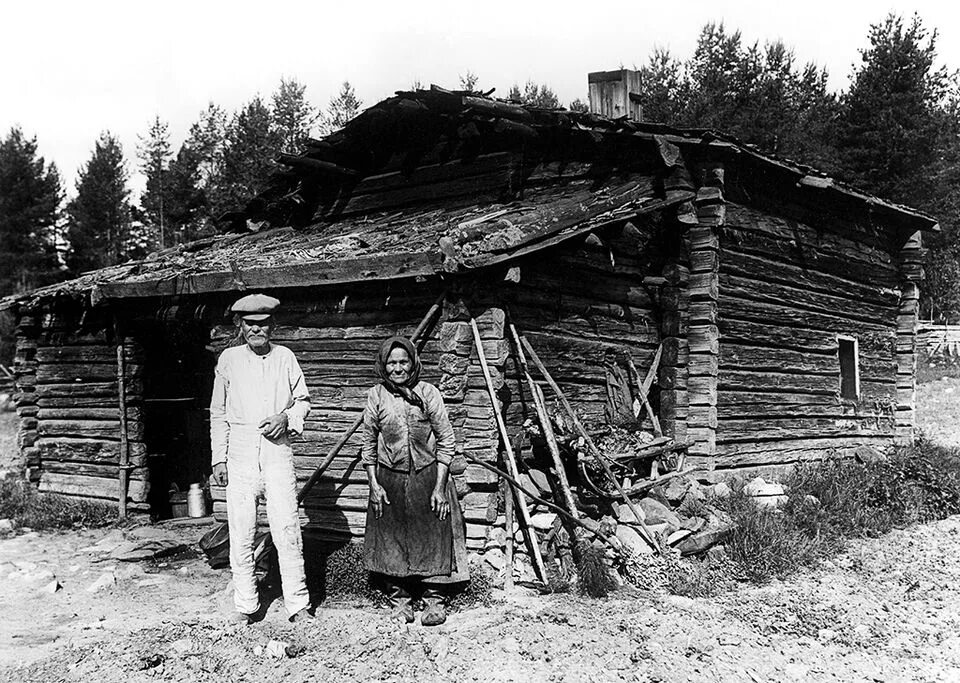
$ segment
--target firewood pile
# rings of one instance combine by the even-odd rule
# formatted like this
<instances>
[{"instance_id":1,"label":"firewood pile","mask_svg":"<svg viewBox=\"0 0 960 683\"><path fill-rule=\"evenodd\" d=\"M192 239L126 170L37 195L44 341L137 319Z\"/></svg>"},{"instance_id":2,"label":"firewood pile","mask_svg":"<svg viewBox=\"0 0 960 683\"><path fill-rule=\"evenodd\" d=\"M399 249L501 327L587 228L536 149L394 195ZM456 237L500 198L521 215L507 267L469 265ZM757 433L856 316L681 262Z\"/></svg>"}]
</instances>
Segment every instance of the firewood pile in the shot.
<instances>
[{"instance_id":1,"label":"firewood pile","mask_svg":"<svg viewBox=\"0 0 960 683\"><path fill-rule=\"evenodd\" d=\"M538 420L528 419L521 434L512 444L500 415L478 337L476 344L505 447L506 472L480 460L471 460L501 475L503 517L489 530L483 556L490 565L503 572L505 586L510 587L516 573L521 580L561 589L578 582L581 591L600 596L628 578L639 557L665 554L688 556L705 553L723 541L732 528L729 518L715 503L731 493L727 484L699 481L693 468L683 469L686 446L660 434L609 426L590 434L530 344L510 326L519 367L531 391ZM540 383L533 379L528 359L554 395L555 405L551 411ZM514 497L519 514L514 515Z\"/></svg>"},{"instance_id":2,"label":"firewood pile","mask_svg":"<svg viewBox=\"0 0 960 683\"><path fill-rule=\"evenodd\" d=\"M583 541L602 556L605 564L618 573L613 582L632 580L630 572L640 557L664 554L687 556L702 555L723 542L731 528L729 517L715 504L731 493L727 484L701 482L694 471L674 469L681 461L684 446L646 432L625 433L612 429L595 442L622 480L633 505L617 497L599 465L588 455L582 438L564 434L558 438L581 522L607 538L587 538L588 534L577 526L572 534L564 515L529 497L531 522L538 539L549 585L554 588L578 581L577 553L584 553ZM530 421L525 426L526 448L517 449L525 455L519 459L521 486L548 502L555 502L552 470L544 455L546 448L540 426ZM505 558L501 548L506 544L506 517L489 531L483 558L497 570L504 570ZM537 583L537 574L529 554L522 554L526 535L516 526L512 542L519 551L515 556L513 574L521 581ZM662 453L661 465L674 468L658 475L656 479L630 477L629 471L649 470L653 459L650 452ZM630 440L645 444L628 455L624 447ZM562 420L555 419L555 429L561 431Z\"/></svg>"}]
</instances>

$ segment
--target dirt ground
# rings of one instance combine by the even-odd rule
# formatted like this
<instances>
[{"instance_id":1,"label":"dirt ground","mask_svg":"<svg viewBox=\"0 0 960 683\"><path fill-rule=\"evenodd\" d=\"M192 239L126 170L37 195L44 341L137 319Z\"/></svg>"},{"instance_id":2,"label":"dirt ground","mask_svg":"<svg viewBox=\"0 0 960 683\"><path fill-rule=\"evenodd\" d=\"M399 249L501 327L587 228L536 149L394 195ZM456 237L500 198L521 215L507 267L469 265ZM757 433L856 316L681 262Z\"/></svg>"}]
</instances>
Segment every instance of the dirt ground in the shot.
<instances>
[{"instance_id":1,"label":"dirt ground","mask_svg":"<svg viewBox=\"0 0 960 683\"><path fill-rule=\"evenodd\" d=\"M280 600L273 601L264 620L247 628L226 623L230 608L228 571L210 569L193 548L160 560L121 562L110 559L110 551L136 535L155 533L193 545L203 529L171 526L21 534L0 538L0 680L21 681L433 681L960 681L960 516L853 543L845 554L789 581L760 587L744 586L716 598L695 599L627 589L600 601L569 595L540 596L522 588L508 595L495 590L491 604L458 611L441 627L403 626L366 599L330 598L320 606L315 622L288 624ZM960 445L960 380L946 379L920 386L921 423L928 434L943 442Z\"/></svg>"}]
</instances>

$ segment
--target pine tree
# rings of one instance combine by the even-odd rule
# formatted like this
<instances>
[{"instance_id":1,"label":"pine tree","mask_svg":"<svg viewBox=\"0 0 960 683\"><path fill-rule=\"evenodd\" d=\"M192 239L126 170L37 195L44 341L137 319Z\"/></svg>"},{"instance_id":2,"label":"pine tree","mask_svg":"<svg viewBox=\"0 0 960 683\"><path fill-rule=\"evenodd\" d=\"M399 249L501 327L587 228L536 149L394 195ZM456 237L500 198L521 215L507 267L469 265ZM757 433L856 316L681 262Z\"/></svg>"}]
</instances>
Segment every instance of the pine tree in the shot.
<instances>
[{"instance_id":1,"label":"pine tree","mask_svg":"<svg viewBox=\"0 0 960 683\"><path fill-rule=\"evenodd\" d=\"M202 178L201 167L202 157L187 141L182 145L176 157L170 162L167 173L166 194L167 198L166 211L172 240L177 243L188 242L213 232L213 225L208 219L208 209L205 191L201 188Z\"/></svg>"},{"instance_id":2,"label":"pine tree","mask_svg":"<svg viewBox=\"0 0 960 683\"><path fill-rule=\"evenodd\" d=\"M185 143L197 157L199 177L198 185L201 189L208 190L211 182L219 173L226 141L227 117L223 109L211 102L201 114L197 122L192 125Z\"/></svg>"},{"instance_id":3,"label":"pine tree","mask_svg":"<svg viewBox=\"0 0 960 683\"><path fill-rule=\"evenodd\" d=\"M477 75L468 69L465 75L459 76L460 88L462 91L473 92L477 92L476 86L479 79Z\"/></svg>"},{"instance_id":4,"label":"pine tree","mask_svg":"<svg viewBox=\"0 0 960 683\"><path fill-rule=\"evenodd\" d=\"M272 96L273 114L273 123L280 141L280 151L294 154L302 151L304 142L310 135L319 115L315 108L308 102L305 96L306 87L294 79L281 79L280 85Z\"/></svg>"},{"instance_id":5,"label":"pine tree","mask_svg":"<svg viewBox=\"0 0 960 683\"><path fill-rule=\"evenodd\" d=\"M667 49L655 48L649 58L647 64L640 69L641 89L641 106L644 120L665 123L677 123L681 116L686 103L688 93L682 64Z\"/></svg>"},{"instance_id":6,"label":"pine tree","mask_svg":"<svg viewBox=\"0 0 960 683\"><path fill-rule=\"evenodd\" d=\"M362 101L357 98L354 90L349 81L344 81L338 95L330 100L326 111L321 115L320 124L321 134L326 135L342 128L359 113Z\"/></svg>"},{"instance_id":7,"label":"pine tree","mask_svg":"<svg viewBox=\"0 0 960 683\"><path fill-rule=\"evenodd\" d=\"M729 33L722 24L709 23L703 27L693 56L683 63L665 50L656 48L640 71L643 114L646 120L696 128L710 128L733 135L768 152L821 165L833 164L833 127L838 107L836 97L827 91L827 72L813 64L798 68L793 52L781 42L744 46L740 32Z\"/></svg>"},{"instance_id":8,"label":"pine tree","mask_svg":"<svg viewBox=\"0 0 960 683\"><path fill-rule=\"evenodd\" d=\"M515 83L511 88L508 94L508 99L536 107L545 108L560 108L560 103L559 99L553 90L548 86L544 84L539 85L530 80L526 82L523 92Z\"/></svg>"},{"instance_id":9,"label":"pine tree","mask_svg":"<svg viewBox=\"0 0 960 683\"><path fill-rule=\"evenodd\" d=\"M933 163L943 142L941 131L944 124L942 107L949 83L946 69L934 69L936 54L936 33L929 34L916 15L906 28L901 17L891 14L881 23L870 27L870 46L862 51L862 64L855 70L850 89L845 98L839 124L839 144L841 151L841 165L854 183L886 198L916 204L916 198L926 193L924 171Z\"/></svg>"},{"instance_id":10,"label":"pine tree","mask_svg":"<svg viewBox=\"0 0 960 683\"><path fill-rule=\"evenodd\" d=\"M165 247L169 241L168 236L169 227L166 213L167 209L169 189L168 168L172 154L169 139L168 124L156 116L145 136L138 136L139 143L137 150L141 171L146 178L145 190L141 196L140 203L146 225L155 232L160 249Z\"/></svg>"},{"instance_id":11,"label":"pine tree","mask_svg":"<svg viewBox=\"0 0 960 683\"><path fill-rule=\"evenodd\" d=\"M67 265L74 274L118 263L130 257L139 256L148 246L132 225L127 173L121 144L108 132L104 132L96 142L91 157L81 170L76 186L77 196L67 204L67 237L70 243L70 250L67 255Z\"/></svg>"},{"instance_id":12,"label":"pine tree","mask_svg":"<svg viewBox=\"0 0 960 683\"><path fill-rule=\"evenodd\" d=\"M56 232L62 195L61 181L57 168L53 163L45 164L43 157L38 156L36 138L26 138L19 127L14 127L0 143L0 296L27 290L51 281L58 276L58 263L55 251Z\"/></svg>"},{"instance_id":13,"label":"pine tree","mask_svg":"<svg viewBox=\"0 0 960 683\"><path fill-rule=\"evenodd\" d=\"M218 171L207 190L207 196L214 219L227 212L242 210L250 200L261 190L276 166L274 159L280 147L280 139L274 126L271 112L258 95L240 111L234 115L227 129Z\"/></svg>"},{"instance_id":14,"label":"pine tree","mask_svg":"<svg viewBox=\"0 0 960 683\"><path fill-rule=\"evenodd\" d=\"M935 68L937 34L926 30L917 15L906 25L901 17L892 14L869 29L870 46L862 51L862 62L854 72L850 89L843 99L838 136L842 169L847 180L882 197L923 210L939 219L942 233L924 237L928 250L925 264L926 280L922 289L922 308L938 319L952 321L960 319L960 194L960 137L960 119L956 91L957 78L943 67Z\"/></svg>"}]
</instances>

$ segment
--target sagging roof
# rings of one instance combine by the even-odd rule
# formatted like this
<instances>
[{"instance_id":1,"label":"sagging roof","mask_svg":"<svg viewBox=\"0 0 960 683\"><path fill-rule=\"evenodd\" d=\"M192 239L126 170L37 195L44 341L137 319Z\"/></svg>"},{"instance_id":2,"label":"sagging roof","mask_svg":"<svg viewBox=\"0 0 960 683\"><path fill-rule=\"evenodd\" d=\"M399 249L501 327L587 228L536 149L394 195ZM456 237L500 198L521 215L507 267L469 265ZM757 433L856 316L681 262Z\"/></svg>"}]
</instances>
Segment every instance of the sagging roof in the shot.
<instances>
[{"instance_id":1,"label":"sagging roof","mask_svg":"<svg viewBox=\"0 0 960 683\"><path fill-rule=\"evenodd\" d=\"M158 252L141 261L111 267L1 302L0 306L65 294L86 295L94 300L337 283L433 275L492 266L638 214L681 205L694 197L695 185L687 171L698 163L720 161L738 170L726 182L727 194L748 197L759 182L817 206L831 205L908 232L937 229L935 220L918 212L856 191L802 165L770 157L726 135L621 119L611 120L587 113L534 108L470 93L434 89L400 93L362 112L343 129L321 140L311 140L302 155L281 155L279 162L288 168L270 178L266 188L244 210L224 217L225 234Z\"/></svg>"}]
</instances>

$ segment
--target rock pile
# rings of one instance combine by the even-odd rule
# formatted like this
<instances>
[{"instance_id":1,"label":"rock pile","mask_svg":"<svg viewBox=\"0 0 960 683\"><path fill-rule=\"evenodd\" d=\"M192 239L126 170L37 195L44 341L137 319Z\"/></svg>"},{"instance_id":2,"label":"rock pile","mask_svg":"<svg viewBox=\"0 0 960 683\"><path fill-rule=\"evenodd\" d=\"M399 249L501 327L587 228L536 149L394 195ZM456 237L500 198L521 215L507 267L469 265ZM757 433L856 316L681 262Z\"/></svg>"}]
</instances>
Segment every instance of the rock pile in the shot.
<instances>
[{"instance_id":1,"label":"rock pile","mask_svg":"<svg viewBox=\"0 0 960 683\"><path fill-rule=\"evenodd\" d=\"M731 487L724 482L714 483L699 480L691 474L674 473L663 478L663 483L653 486L642 496L632 496L633 507L621 501L579 495L581 519L588 527L612 537L626 556L647 556L672 549L673 553L683 556L699 555L722 543L732 529L730 519L717 503L731 494ZM537 535L541 552L547 563L555 563L561 575L571 577L571 569L562 565L573 549L564 517L529 500L532 514L531 521ZM506 570L504 548L507 535L505 515L501 514L488 532L485 546L479 556L503 577ZM513 578L518 581L536 582L536 575L525 547L525 538L518 522L514 529L513 539L515 552ZM542 471L531 470L522 476L523 485L546 499L552 498L548 480ZM773 501L784 493L781 486L759 481L756 486L758 494ZM610 544L597 539L592 544L607 551L610 559L614 557Z\"/></svg>"}]
</instances>

